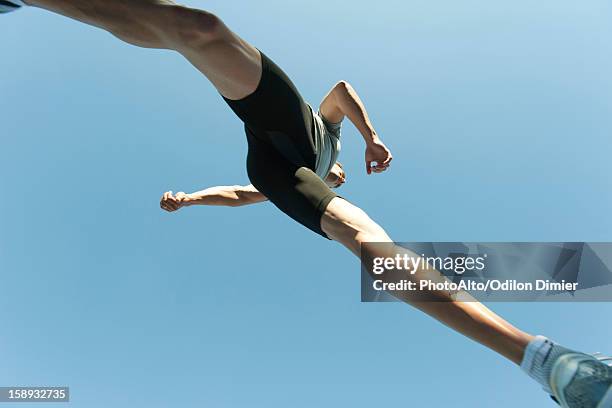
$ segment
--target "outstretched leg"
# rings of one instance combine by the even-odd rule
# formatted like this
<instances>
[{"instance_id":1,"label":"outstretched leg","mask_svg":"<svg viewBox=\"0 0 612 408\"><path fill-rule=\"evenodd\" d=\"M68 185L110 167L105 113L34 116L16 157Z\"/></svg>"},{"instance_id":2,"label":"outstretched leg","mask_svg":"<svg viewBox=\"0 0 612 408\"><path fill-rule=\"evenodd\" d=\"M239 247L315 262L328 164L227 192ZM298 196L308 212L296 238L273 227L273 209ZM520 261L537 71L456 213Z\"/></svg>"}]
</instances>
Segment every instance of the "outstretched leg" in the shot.
<instances>
[{"instance_id":1,"label":"outstretched leg","mask_svg":"<svg viewBox=\"0 0 612 408\"><path fill-rule=\"evenodd\" d=\"M517 364L521 363L525 349L529 343L534 337L519 330L477 301L457 301L446 292L436 291L429 294L434 301L424 301L420 299L401 298L406 302L435 318L446 325L497 352ZM329 204L321 220L321 228L331 238L341 243L357 256L377 257L381 256L386 257L390 255L377 253L361 254L362 244L370 242L393 242L381 227L369 218L365 212L346 201L340 198L335 198ZM419 277L420 270L415 276Z\"/></svg>"},{"instance_id":2,"label":"outstretched leg","mask_svg":"<svg viewBox=\"0 0 612 408\"><path fill-rule=\"evenodd\" d=\"M175 50L180 53L205 75L223 96L232 100L240 99L252 93L257 87L261 74L261 59L259 51L230 30L217 16L208 12L182 6L167 0L25 0L28 5L39 7L103 29L128 43L143 47Z\"/></svg>"}]
</instances>

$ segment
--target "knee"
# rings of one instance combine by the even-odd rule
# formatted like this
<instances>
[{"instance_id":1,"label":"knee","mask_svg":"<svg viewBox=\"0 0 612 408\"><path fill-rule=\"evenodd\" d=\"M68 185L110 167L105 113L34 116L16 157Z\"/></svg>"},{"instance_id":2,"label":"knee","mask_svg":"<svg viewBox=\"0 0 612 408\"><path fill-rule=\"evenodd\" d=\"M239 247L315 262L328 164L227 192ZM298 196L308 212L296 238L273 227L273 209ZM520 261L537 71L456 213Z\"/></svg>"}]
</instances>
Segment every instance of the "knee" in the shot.
<instances>
[{"instance_id":1,"label":"knee","mask_svg":"<svg viewBox=\"0 0 612 408\"><path fill-rule=\"evenodd\" d=\"M321 225L324 231L331 238L342 243L358 254L361 244L369 242L391 242L390 238L381 226L374 221L362 210L344 200L338 199L331 202L321 220Z\"/></svg>"},{"instance_id":2,"label":"knee","mask_svg":"<svg viewBox=\"0 0 612 408\"><path fill-rule=\"evenodd\" d=\"M355 233L356 238L359 243L376 242L390 242L391 240L385 230L377 223L364 211L357 207L355 212L356 216L354 220L348 223Z\"/></svg>"},{"instance_id":3,"label":"knee","mask_svg":"<svg viewBox=\"0 0 612 408\"><path fill-rule=\"evenodd\" d=\"M205 44L220 39L224 31L224 25L220 18L213 14L205 11L176 5L165 5L138 9L140 14L135 18L133 9L131 16L129 12L122 13L120 17L114 17L113 22L108 24L107 28L111 33L127 42L141 46L153 48L187 49L200 47Z\"/></svg>"},{"instance_id":4,"label":"knee","mask_svg":"<svg viewBox=\"0 0 612 408\"><path fill-rule=\"evenodd\" d=\"M181 45L191 47L205 44L220 39L223 31L223 23L220 18L213 14L205 11L178 6L171 11L171 14L174 40Z\"/></svg>"},{"instance_id":5,"label":"knee","mask_svg":"<svg viewBox=\"0 0 612 408\"><path fill-rule=\"evenodd\" d=\"M356 239L360 244L372 242L380 242L378 243L387 242L392 242L392 241L384 229L374 222L375 221L370 220L370 223L362 228L356 235Z\"/></svg>"}]
</instances>

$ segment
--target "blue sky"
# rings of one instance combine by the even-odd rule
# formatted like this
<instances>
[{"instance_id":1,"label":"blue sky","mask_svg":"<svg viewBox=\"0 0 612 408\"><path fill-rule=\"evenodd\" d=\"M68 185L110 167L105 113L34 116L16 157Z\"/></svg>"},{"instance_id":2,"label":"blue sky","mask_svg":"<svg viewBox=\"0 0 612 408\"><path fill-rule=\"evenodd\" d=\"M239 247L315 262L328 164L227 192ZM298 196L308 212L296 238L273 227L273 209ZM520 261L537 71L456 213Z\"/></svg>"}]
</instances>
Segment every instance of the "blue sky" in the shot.
<instances>
[{"instance_id":1,"label":"blue sky","mask_svg":"<svg viewBox=\"0 0 612 408\"><path fill-rule=\"evenodd\" d=\"M173 215L160 212L157 200L166 189L190 191L214 185L248 183L244 168L246 145L240 124L201 75L175 53L140 49L123 44L106 33L39 10L29 9L0 17L3 56L0 60L0 167L3 198L0 202L0 348L1 356L0 385L70 385L74 407L335 407L340 406L491 407L545 406L546 397L519 370L497 356L403 304L359 304L359 262L337 244L324 241L265 204L248 208L190 208ZM396 156L390 172L366 178L363 171L363 145L354 127L345 126L342 159L350 178L342 193L382 224L396 241L612 241L610 136L612 129L612 31L609 2L521 1L508 2L384 0L372 3L332 0L290 4L278 0L232 3L215 1L189 3L216 12L241 35L266 52L290 74L307 100L316 104L336 80L349 80L364 99L376 128ZM573 348L612 352L611 304L492 304L492 308L526 331L547 335Z\"/></svg>"}]
</instances>

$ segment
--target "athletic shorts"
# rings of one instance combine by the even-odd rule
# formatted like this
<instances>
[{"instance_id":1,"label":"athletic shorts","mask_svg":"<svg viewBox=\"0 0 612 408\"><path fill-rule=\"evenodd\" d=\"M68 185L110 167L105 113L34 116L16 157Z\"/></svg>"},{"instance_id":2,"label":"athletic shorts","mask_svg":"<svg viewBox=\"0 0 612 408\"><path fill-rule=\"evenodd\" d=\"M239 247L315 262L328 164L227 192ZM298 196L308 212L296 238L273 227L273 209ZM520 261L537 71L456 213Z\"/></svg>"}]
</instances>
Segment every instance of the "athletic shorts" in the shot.
<instances>
[{"instance_id":1,"label":"athletic shorts","mask_svg":"<svg viewBox=\"0 0 612 408\"><path fill-rule=\"evenodd\" d=\"M256 90L245 98L238 100L224 99L236 114L244 123L248 143L247 172L251 183L279 209L301 224L324 237L328 238L321 228L321 218L329 202L337 196L314 172L316 160L313 135L314 127L314 120L311 108L303 99L290 79L278 66L261 52L262 66L262 76Z\"/></svg>"}]
</instances>

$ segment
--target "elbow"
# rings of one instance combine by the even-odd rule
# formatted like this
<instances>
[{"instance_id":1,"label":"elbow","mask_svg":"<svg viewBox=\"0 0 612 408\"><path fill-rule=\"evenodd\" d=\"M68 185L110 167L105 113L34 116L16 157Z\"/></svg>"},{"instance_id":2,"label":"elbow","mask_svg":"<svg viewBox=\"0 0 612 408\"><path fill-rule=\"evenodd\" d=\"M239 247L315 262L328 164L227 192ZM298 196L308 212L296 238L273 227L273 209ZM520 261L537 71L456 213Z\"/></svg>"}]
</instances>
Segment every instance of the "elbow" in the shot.
<instances>
[{"instance_id":1,"label":"elbow","mask_svg":"<svg viewBox=\"0 0 612 408\"><path fill-rule=\"evenodd\" d=\"M352 99L353 95L354 95L354 91L352 87L348 82L344 80L339 80L336 84L333 89L333 93L334 97L339 98L336 100L346 100L347 98Z\"/></svg>"},{"instance_id":2,"label":"elbow","mask_svg":"<svg viewBox=\"0 0 612 408\"><path fill-rule=\"evenodd\" d=\"M351 88L351 84L344 80L339 80L334 87L334 89L339 90L337 91L348 92Z\"/></svg>"}]
</instances>

